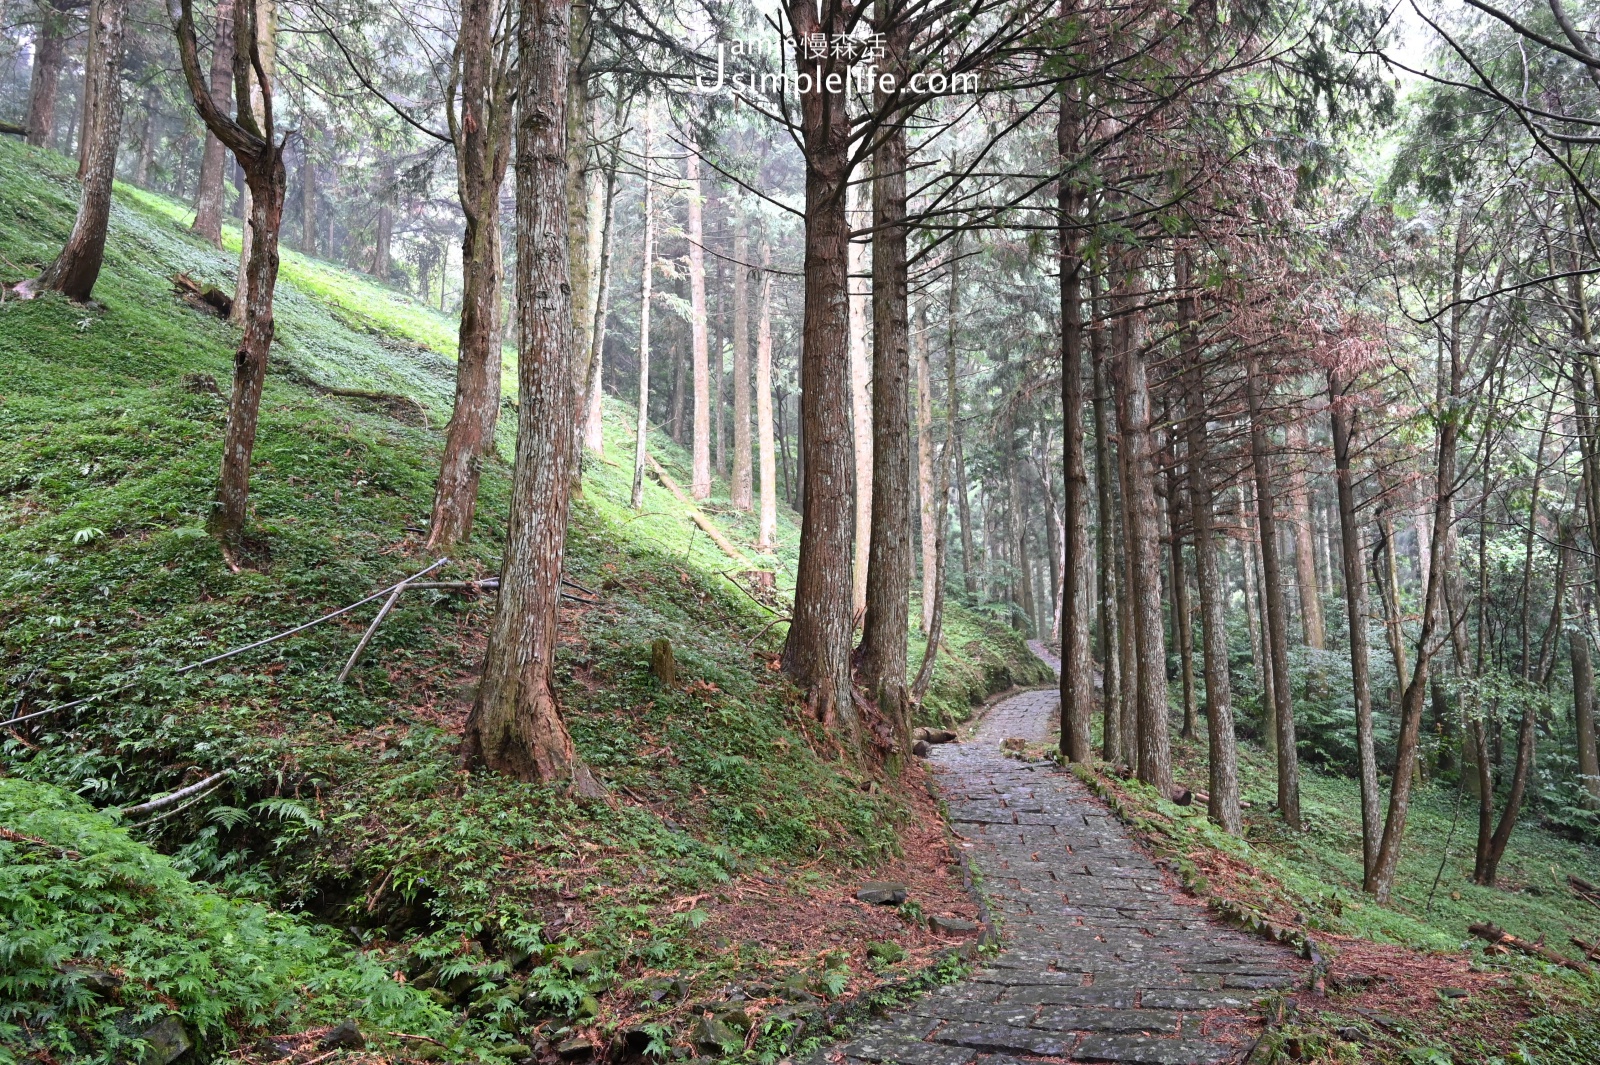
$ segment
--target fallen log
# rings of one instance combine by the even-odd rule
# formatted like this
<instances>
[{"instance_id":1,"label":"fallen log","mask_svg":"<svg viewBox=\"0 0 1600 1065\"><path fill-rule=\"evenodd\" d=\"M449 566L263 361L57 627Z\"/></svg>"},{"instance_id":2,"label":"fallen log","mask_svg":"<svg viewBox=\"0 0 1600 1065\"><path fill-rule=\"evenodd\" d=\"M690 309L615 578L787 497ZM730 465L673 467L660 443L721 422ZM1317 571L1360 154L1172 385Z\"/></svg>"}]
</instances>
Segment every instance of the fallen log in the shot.
<instances>
[{"instance_id":1,"label":"fallen log","mask_svg":"<svg viewBox=\"0 0 1600 1065\"><path fill-rule=\"evenodd\" d=\"M119 809L121 816L125 817L158 811L191 796L195 795L220 782L232 774L232 769L225 769L198 782L138 805Z\"/></svg>"},{"instance_id":2,"label":"fallen log","mask_svg":"<svg viewBox=\"0 0 1600 1065\"><path fill-rule=\"evenodd\" d=\"M186 273L179 272L171 277L174 291L192 302L209 308L225 319L231 315L233 298L214 285L202 285Z\"/></svg>"},{"instance_id":3,"label":"fallen log","mask_svg":"<svg viewBox=\"0 0 1600 1065\"><path fill-rule=\"evenodd\" d=\"M1509 948L1559 966L1587 975L1590 970L1585 963L1567 957L1540 943L1531 942L1509 933L1490 922L1480 922L1469 925L1469 931L1475 936L1493 945Z\"/></svg>"},{"instance_id":4,"label":"fallen log","mask_svg":"<svg viewBox=\"0 0 1600 1065\"><path fill-rule=\"evenodd\" d=\"M29 131L27 127L7 122L0 122L0 134L6 134L25 137L28 135Z\"/></svg>"},{"instance_id":5,"label":"fallen log","mask_svg":"<svg viewBox=\"0 0 1600 1065\"><path fill-rule=\"evenodd\" d=\"M691 519L710 537L725 554L749 570L755 570L759 568L751 561L718 529L704 515L700 510L684 493L681 488L652 455L646 454L646 458L661 484L665 487L683 504L688 508Z\"/></svg>"},{"instance_id":6,"label":"fallen log","mask_svg":"<svg viewBox=\"0 0 1600 1065\"><path fill-rule=\"evenodd\" d=\"M1583 954L1589 961L1600 962L1600 942L1588 942L1577 936L1571 936L1571 941Z\"/></svg>"}]
</instances>

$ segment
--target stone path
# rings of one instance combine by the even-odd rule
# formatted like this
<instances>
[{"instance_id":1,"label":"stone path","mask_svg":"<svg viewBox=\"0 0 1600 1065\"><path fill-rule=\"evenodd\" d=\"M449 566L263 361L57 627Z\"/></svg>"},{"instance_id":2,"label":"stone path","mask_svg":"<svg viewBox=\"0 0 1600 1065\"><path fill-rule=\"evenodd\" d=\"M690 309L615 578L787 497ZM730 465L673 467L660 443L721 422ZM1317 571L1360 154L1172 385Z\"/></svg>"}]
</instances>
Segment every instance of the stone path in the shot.
<instances>
[{"instance_id":1,"label":"stone path","mask_svg":"<svg viewBox=\"0 0 1600 1065\"><path fill-rule=\"evenodd\" d=\"M1056 692L1026 691L995 705L963 742L938 746L931 760L956 833L975 868L1002 937L1003 951L964 982L935 990L827 1054L834 1061L938 1065L1000 1065L1044 1059L1174 1065L1236 1061L1249 1046L1247 1018L1223 1011L1247 1009L1266 989L1296 984L1304 966L1290 950L1213 922L1201 904L1177 890L1116 820L1074 777L1047 763L1026 762L1001 754L999 743L1009 737L1046 742L1055 735Z\"/></svg>"}]
</instances>

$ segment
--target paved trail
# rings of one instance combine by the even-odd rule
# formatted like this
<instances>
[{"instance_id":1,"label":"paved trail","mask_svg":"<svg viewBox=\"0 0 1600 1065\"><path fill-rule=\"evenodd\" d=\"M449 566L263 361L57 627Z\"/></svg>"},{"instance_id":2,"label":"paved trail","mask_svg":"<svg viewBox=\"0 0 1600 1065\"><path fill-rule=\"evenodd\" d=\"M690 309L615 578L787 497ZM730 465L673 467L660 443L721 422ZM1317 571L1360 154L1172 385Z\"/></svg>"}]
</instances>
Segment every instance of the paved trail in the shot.
<instances>
[{"instance_id":1,"label":"paved trail","mask_svg":"<svg viewBox=\"0 0 1600 1065\"><path fill-rule=\"evenodd\" d=\"M937 747L931 760L955 830L975 867L1002 935L1003 952L967 980L930 993L831 1053L834 1060L922 1065L1000 1065L1040 1059L1180 1065L1233 1061L1242 1054L1240 1017L1210 1012L1247 1006L1266 989L1294 984L1303 966L1290 950L1215 923L1200 904L1172 888L1151 860L1113 817L1075 778L1047 763L1027 763L1001 754L1003 739L1050 740L1059 703L1053 691L1022 692L994 706L964 741Z\"/></svg>"}]
</instances>

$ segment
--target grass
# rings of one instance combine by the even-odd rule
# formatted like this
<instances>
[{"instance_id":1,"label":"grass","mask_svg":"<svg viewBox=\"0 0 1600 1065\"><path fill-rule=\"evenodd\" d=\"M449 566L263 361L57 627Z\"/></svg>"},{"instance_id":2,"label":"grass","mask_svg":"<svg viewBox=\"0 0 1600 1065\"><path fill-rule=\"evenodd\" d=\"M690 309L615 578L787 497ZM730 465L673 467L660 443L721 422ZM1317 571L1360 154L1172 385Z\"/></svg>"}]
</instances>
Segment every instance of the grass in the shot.
<instances>
[{"instance_id":1,"label":"grass","mask_svg":"<svg viewBox=\"0 0 1600 1065\"><path fill-rule=\"evenodd\" d=\"M568 573L599 601L568 606L558 668L562 700L578 749L612 789L614 804L577 803L559 790L459 771L455 749L493 601L420 592L401 601L346 687L333 679L373 607L210 669L180 674L177 667L308 620L421 568L420 540L452 390L453 324L400 293L326 263L286 253L277 309L279 336L262 404L252 484L253 526L269 559L261 569L232 574L205 532L226 404L203 386L207 376L227 387L234 328L176 299L167 280L178 270L228 287L234 260L187 235L182 206L120 185L95 306L48 297L0 305L0 655L9 715L113 689L118 694L12 732L0 748L1 824L48 841L77 831L128 874L90 890L59 852L21 844L59 912L24 984L0 989L0 1054L101 1057L119 1052L98 1005L46 970L66 956L135 975L109 1001L147 1018L174 1012L216 1051L330 1019L375 971L394 1000L427 1035L430 1011L451 1011L456 1037L396 1043L381 1018L357 1017L388 1055L524 1054L534 1039L613 1038L622 1017L651 1012L653 980L680 978L693 993L811 962L717 943L699 932L717 890L734 878L764 875L798 891L821 870L866 866L893 852L907 806L869 774L838 759L774 666L782 626L723 574L734 569L669 492L649 480L641 513L627 509L628 470L590 458L569 536ZM14 283L48 261L70 229L77 193L66 162L54 154L0 143L0 279ZM178 918L191 903L216 917L194 950L221 973L238 950L282 949L282 966L243 982L214 984L205 1008L185 996L179 975L138 969L127 934L85 939L78 930L91 913L115 910L159 920L168 894ZM959 606L952 609L929 710L954 716L993 688L1041 673L1015 633ZM443 572L460 578L494 573L508 506L508 469L492 462L484 472L477 536ZM227 767L233 776L206 800L144 827L121 827L94 810L134 803ZM248 1004L316 959L357 982L263 1012ZM328 387L401 393L427 409L428 426L401 423L381 406L327 394ZM648 674L649 643L671 638L685 683L666 690ZM754 520L727 507L722 490L705 509L753 558ZM798 528L785 510L771 564L790 588ZM630 411L607 402L607 456L628 455ZM682 1040L681 1015L662 1007L651 1046ZM651 451L681 476L684 452L656 437ZM17 828L30 807L50 808L54 822Z\"/></svg>"}]
</instances>

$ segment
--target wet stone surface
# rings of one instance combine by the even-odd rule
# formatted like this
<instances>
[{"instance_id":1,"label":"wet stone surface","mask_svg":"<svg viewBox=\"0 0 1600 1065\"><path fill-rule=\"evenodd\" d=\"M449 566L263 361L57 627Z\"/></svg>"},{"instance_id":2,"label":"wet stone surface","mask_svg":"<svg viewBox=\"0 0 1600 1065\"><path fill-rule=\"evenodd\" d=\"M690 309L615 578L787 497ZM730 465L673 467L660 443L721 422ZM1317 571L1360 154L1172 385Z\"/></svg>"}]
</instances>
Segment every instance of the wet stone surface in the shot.
<instances>
[{"instance_id":1,"label":"wet stone surface","mask_svg":"<svg viewBox=\"0 0 1600 1065\"><path fill-rule=\"evenodd\" d=\"M814 1063L929 1065L999 1065L1043 1059L1177 1065L1239 1061L1254 1036L1249 1007L1270 989L1294 987L1305 967L1292 951L1210 920L1203 905L1176 890L1122 826L1075 778L1047 763L1027 762L1001 754L1002 739L1051 740L1058 701L1054 691L1029 691L995 705L965 740L935 748L930 760L955 831L975 870L1001 932L1002 950L964 981L929 993L818 1055Z\"/></svg>"}]
</instances>

